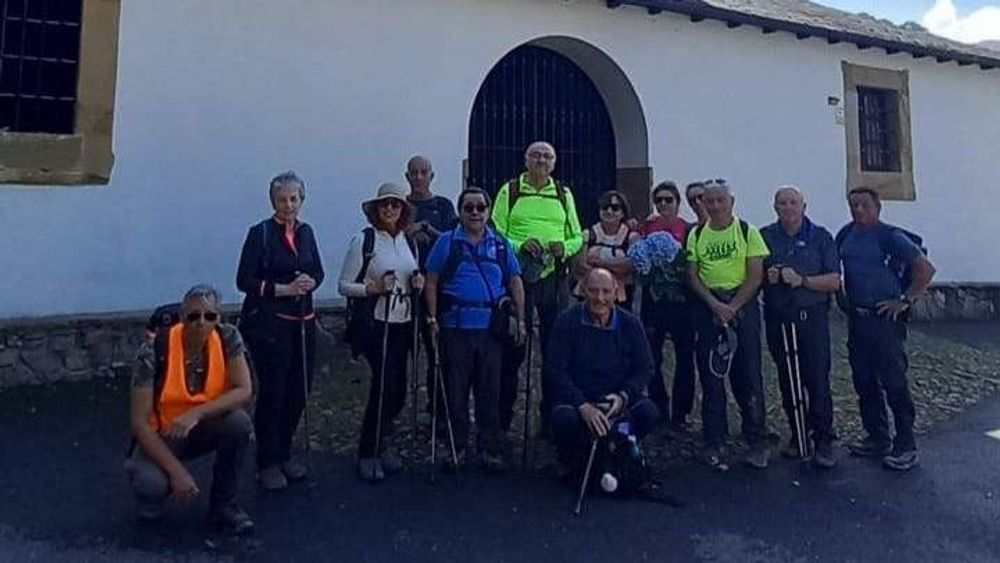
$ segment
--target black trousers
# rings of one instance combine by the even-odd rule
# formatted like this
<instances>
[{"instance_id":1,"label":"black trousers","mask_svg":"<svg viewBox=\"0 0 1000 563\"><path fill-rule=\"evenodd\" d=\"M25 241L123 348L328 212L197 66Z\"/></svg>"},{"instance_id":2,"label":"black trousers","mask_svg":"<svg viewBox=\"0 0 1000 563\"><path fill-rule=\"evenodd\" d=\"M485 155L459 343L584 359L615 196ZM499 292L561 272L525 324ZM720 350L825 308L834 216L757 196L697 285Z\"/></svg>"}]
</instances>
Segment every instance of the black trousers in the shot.
<instances>
[{"instance_id":1,"label":"black trousers","mask_svg":"<svg viewBox=\"0 0 1000 563\"><path fill-rule=\"evenodd\" d=\"M254 416L257 441L257 463L259 468L266 468L288 461L291 456L292 441L306 403L307 388L311 386L315 349L315 320L305 321L305 365L303 370L303 322L271 317L261 326L246 335L258 381L257 398Z\"/></svg>"},{"instance_id":2,"label":"black trousers","mask_svg":"<svg viewBox=\"0 0 1000 563\"><path fill-rule=\"evenodd\" d=\"M215 452L210 498L212 509L220 508L235 501L238 492L243 463L252 435L252 424L246 412L240 409L199 422L185 439L167 441L167 445L179 460L189 460ZM139 502L149 505L157 505L163 503L171 493L169 478L165 471L148 458L139 446L135 445L130 455L125 462L125 469L134 493Z\"/></svg>"},{"instance_id":3,"label":"black trousers","mask_svg":"<svg viewBox=\"0 0 1000 563\"><path fill-rule=\"evenodd\" d=\"M850 315L848 323L848 351L854 387L858 395L863 426L871 439L881 444L888 444L890 440L887 418L886 402L892 411L895 428L894 448L904 450L916 448L913 426L915 418L915 409L906 372L909 363L905 352L906 326L902 321L893 321L887 317L872 314L864 316Z\"/></svg>"},{"instance_id":4,"label":"black trousers","mask_svg":"<svg viewBox=\"0 0 1000 563\"><path fill-rule=\"evenodd\" d=\"M496 454L501 453L499 405L501 358L503 347L500 341L485 330L445 329L441 332L442 354L442 366L446 375L447 395L457 449L461 451L467 446L470 426L469 409L470 390L474 393L478 451Z\"/></svg>"},{"instance_id":5,"label":"black trousers","mask_svg":"<svg viewBox=\"0 0 1000 563\"><path fill-rule=\"evenodd\" d=\"M555 273L532 284L525 284L525 319L530 331L534 324L535 312L537 310L539 328L539 337L536 341L529 335L532 340L532 355L544 354L548 344L548 337L555 322L561 312L569 305L569 290L566 277ZM519 371L526 358L527 345L518 347L512 346L504 350L501 370L500 415L501 428L505 431L510 429L513 413L513 407L517 399ZM543 390L540 406L542 421L547 421L550 409Z\"/></svg>"},{"instance_id":6,"label":"black trousers","mask_svg":"<svg viewBox=\"0 0 1000 563\"><path fill-rule=\"evenodd\" d=\"M728 379L734 397L740 409L743 435L747 442L754 446L765 444L767 440L765 400L763 386L760 332L761 328L760 309L757 301L753 300L740 311L735 327L738 339L738 344ZM706 445L719 447L723 444L728 428L725 379L714 376L709 367L709 352L715 347L721 328L715 324L714 317L707 305L699 303L694 312L697 335L697 359L702 388L702 417L704 438Z\"/></svg>"},{"instance_id":7,"label":"black trousers","mask_svg":"<svg viewBox=\"0 0 1000 563\"><path fill-rule=\"evenodd\" d=\"M695 393L695 368L694 331L691 304L684 302L674 302L666 300L654 301L647 290L643 297L642 319L651 350L654 366L654 373L648 387L650 397L657 406L664 417L669 417L676 422L684 421L692 413ZM663 344L667 337L671 338L675 353L675 368L672 386L673 402L666 388L662 372L663 357Z\"/></svg>"},{"instance_id":8,"label":"black trousers","mask_svg":"<svg viewBox=\"0 0 1000 563\"><path fill-rule=\"evenodd\" d=\"M800 378L808 408L806 415L806 428L815 443L829 443L836 437L833 428L833 409L830 385L831 355L830 348L830 332L827 305L787 313L786 315L768 314L766 324L766 338L769 351L777 367L778 379L782 402L793 438L798 439L795 428L788 363L789 358L794 369L795 357L787 358L782 326L786 328L789 349L791 347L791 326L795 326L797 354Z\"/></svg>"},{"instance_id":9,"label":"black trousers","mask_svg":"<svg viewBox=\"0 0 1000 563\"><path fill-rule=\"evenodd\" d=\"M406 397L408 356L411 350L413 334L413 322L404 323L388 323L388 333L385 359L384 390L382 397L381 437L379 438L380 450L385 448L385 439L389 433L391 424L405 406ZM364 458L374 457L380 453L375 451L376 436L379 425L378 410L380 393L382 392L382 346L387 324L380 321L375 321L372 332L366 340L366 349L365 356L373 374L361 428L359 446L359 457Z\"/></svg>"},{"instance_id":10,"label":"black trousers","mask_svg":"<svg viewBox=\"0 0 1000 563\"><path fill-rule=\"evenodd\" d=\"M551 427L559 458L563 463L576 464L587 454L593 436L576 407L566 404L558 404L553 407L551 418ZM633 430L638 438L643 438L659 423L660 413L656 406L650 399L643 397L636 402L626 407L625 415L631 423Z\"/></svg>"}]
</instances>

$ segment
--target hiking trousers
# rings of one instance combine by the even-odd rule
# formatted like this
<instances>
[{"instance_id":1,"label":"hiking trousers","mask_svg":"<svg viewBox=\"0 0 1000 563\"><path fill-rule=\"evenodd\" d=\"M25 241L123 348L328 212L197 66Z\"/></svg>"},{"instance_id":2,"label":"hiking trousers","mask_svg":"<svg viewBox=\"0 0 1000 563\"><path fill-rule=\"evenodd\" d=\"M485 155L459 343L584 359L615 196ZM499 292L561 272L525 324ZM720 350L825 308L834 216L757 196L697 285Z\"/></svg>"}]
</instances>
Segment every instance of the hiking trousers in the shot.
<instances>
[{"instance_id":1,"label":"hiking trousers","mask_svg":"<svg viewBox=\"0 0 1000 563\"><path fill-rule=\"evenodd\" d=\"M693 410L695 390L695 367L694 330L692 326L692 305L686 302L675 302L664 299L655 302L647 291L644 296L641 316L651 351L655 371L648 387L649 395L664 417L679 423L686 420ZM669 336L674 346L675 364L672 387L673 401L667 391L662 372L664 342Z\"/></svg>"},{"instance_id":2,"label":"hiking trousers","mask_svg":"<svg viewBox=\"0 0 1000 563\"><path fill-rule=\"evenodd\" d=\"M760 334L761 329L760 308L755 298L740 310L734 328L738 343L728 377L732 393L740 409L742 432L745 440L752 446L760 446L767 443L765 400L761 364L762 360ZM695 309L694 313L697 336L696 354L702 389L702 408L701 412L704 439L707 446L722 447L728 430L726 384L724 377L718 377L711 371L709 363L710 350L715 348L721 328L715 324L714 315L706 304L699 304Z\"/></svg>"},{"instance_id":3,"label":"hiking trousers","mask_svg":"<svg viewBox=\"0 0 1000 563\"><path fill-rule=\"evenodd\" d=\"M896 435L892 442L894 447L902 451L916 449L916 443L913 430L915 410L907 376L908 361L905 350L906 326L902 321L894 321L885 316L869 312L863 315L858 311L848 316L848 352L854 387L858 397L863 426L871 439L880 444L890 444L886 402L892 411Z\"/></svg>"},{"instance_id":4,"label":"hiking trousers","mask_svg":"<svg viewBox=\"0 0 1000 563\"><path fill-rule=\"evenodd\" d=\"M766 323L766 338L769 351L776 365L783 407L793 438L799 439L796 433L790 382L782 325L786 327L790 349L792 336L790 326L795 325L799 374L807 405L806 416L806 427L814 443L829 443L836 437L833 428L833 409L830 382L831 359L828 305L824 305L789 312L783 315L768 313ZM790 359L794 369L796 358L791 355Z\"/></svg>"},{"instance_id":5,"label":"hiking trousers","mask_svg":"<svg viewBox=\"0 0 1000 563\"><path fill-rule=\"evenodd\" d=\"M379 425L378 410L382 379L382 348L384 331L388 324L387 352L385 356L384 391L382 395L382 407L380 449L384 451L392 422L400 413L404 407L406 398L408 356L412 346L413 330L413 322L398 323L387 323L375 320L371 334L366 340L366 349L365 356L372 373L372 378L360 432L359 457L363 459L374 457L382 452L375 452L376 437Z\"/></svg>"},{"instance_id":6,"label":"hiking trousers","mask_svg":"<svg viewBox=\"0 0 1000 563\"><path fill-rule=\"evenodd\" d=\"M479 453L501 454L499 403L501 358L503 347L501 342L486 330L444 328L441 333L442 351L442 364L446 374L447 395L456 446L459 451L464 450L468 443L470 422L469 411L469 399L470 391L474 393L475 419L477 434L477 445Z\"/></svg>"},{"instance_id":7,"label":"hiking trousers","mask_svg":"<svg viewBox=\"0 0 1000 563\"><path fill-rule=\"evenodd\" d=\"M560 461L566 464L576 464L582 456L585 462L593 435L575 406L567 404L558 404L552 409L551 422L552 435L556 446ZM641 397L637 402L627 405L625 409L625 416L630 422L635 435L640 439L647 435L660 422L660 412L654 403L648 398Z\"/></svg>"},{"instance_id":8,"label":"hiking trousers","mask_svg":"<svg viewBox=\"0 0 1000 563\"><path fill-rule=\"evenodd\" d=\"M220 508L235 501L239 490L239 485L244 459L253 435L253 426L247 413L240 408L222 415L201 421L193 428L185 439L165 441L177 458L185 461L215 452L210 498L212 508ZM160 506L171 493L169 478L165 471L147 457L139 445L135 444L125 463L125 470L134 493L140 503L153 506Z\"/></svg>"}]
</instances>

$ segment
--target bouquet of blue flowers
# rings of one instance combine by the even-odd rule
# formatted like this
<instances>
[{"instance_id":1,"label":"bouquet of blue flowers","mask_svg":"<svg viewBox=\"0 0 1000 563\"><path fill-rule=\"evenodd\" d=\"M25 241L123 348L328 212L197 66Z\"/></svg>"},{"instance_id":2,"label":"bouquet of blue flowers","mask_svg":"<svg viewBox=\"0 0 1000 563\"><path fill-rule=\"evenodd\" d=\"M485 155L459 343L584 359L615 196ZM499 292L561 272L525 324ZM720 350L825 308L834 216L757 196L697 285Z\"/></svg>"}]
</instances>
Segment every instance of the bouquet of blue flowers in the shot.
<instances>
[{"instance_id":1,"label":"bouquet of blue flowers","mask_svg":"<svg viewBox=\"0 0 1000 563\"><path fill-rule=\"evenodd\" d=\"M632 245L627 253L633 265L633 270L643 276L647 276L657 268L665 268L674 261L678 253L682 251L681 245L669 234L665 232L656 232Z\"/></svg>"}]
</instances>

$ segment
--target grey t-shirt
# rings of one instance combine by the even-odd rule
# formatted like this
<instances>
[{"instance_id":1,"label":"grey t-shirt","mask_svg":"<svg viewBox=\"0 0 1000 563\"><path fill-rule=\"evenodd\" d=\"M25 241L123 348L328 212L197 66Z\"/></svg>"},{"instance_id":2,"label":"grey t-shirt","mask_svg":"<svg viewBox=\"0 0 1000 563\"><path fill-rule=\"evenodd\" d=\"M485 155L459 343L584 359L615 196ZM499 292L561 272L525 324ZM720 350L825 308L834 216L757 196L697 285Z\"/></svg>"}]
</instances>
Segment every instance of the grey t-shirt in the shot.
<instances>
[{"instance_id":1,"label":"grey t-shirt","mask_svg":"<svg viewBox=\"0 0 1000 563\"><path fill-rule=\"evenodd\" d=\"M140 346L136 355L136 367L133 374L132 387L137 388L151 387L153 385L156 366L153 342L147 341ZM204 348L200 353L186 359L185 372L187 388L190 393L197 393L203 391L207 375L206 370L206 352ZM228 324L220 324L219 329L223 341L222 345L227 357L227 361L244 354L245 348L240 332L235 326Z\"/></svg>"}]
</instances>

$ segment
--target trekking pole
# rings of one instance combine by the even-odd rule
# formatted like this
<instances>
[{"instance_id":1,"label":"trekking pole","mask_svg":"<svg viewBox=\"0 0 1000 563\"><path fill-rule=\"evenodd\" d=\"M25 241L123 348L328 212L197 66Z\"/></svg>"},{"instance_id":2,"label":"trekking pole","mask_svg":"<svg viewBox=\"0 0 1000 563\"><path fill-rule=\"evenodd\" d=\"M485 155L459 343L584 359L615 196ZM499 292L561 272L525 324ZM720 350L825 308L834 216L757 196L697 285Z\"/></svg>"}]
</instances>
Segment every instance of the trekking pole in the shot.
<instances>
[{"instance_id":1,"label":"trekking pole","mask_svg":"<svg viewBox=\"0 0 1000 563\"><path fill-rule=\"evenodd\" d=\"M599 438L596 435L592 440L590 451L583 478L581 484L574 512L574 516L580 516L583 501L585 496L590 475L595 458Z\"/></svg>"},{"instance_id":2,"label":"trekking pole","mask_svg":"<svg viewBox=\"0 0 1000 563\"><path fill-rule=\"evenodd\" d=\"M374 454L377 460L380 453L384 395L385 375L387 360L388 347L389 325L390 303L393 296L392 290L385 293L383 297L385 301L384 312L384 326L381 350L378 399L377 404L377 416ZM390 270L384 274L383 279L387 276L393 275L394 271Z\"/></svg>"},{"instance_id":3,"label":"trekking pole","mask_svg":"<svg viewBox=\"0 0 1000 563\"><path fill-rule=\"evenodd\" d=\"M788 384L792 407L792 419L798 451L802 459L806 458L804 443L806 439L804 428L804 423L801 418L801 412L799 406L799 400L795 380L796 382L795 372L793 368L793 355L795 355L795 369L797 369L798 363L797 354L794 347L790 333L795 330L793 322L790 329L788 323L781 323L786 370L788 374Z\"/></svg>"},{"instance_id":4,"label":"trekking pole","mask_svg":"<svg viewBox=\"0 0 1000 563\"><path fill-rule=\"evenodd\" d=\"M525 376L525 385L526 383L524 412L523 433L522 466L525 470L528 466L531 446L531 438L530 434L531 430L532 394L532 350L534 327L533 315L532 321L528 327L527 341L526 345Z\"/></svg>"},{"instance_id":5,"label":"trekking pole","mask_svg":"<svg viewBox=\"0 0 1000 563\"><path fill-rule=\"evenodd\" d=\"M459 469L459 464L455 440L448 401L448 396L444 384L441 363L441 352L438 340L435 341L434 382L434 395L432 399L432 417L431 442L431 457L432 469L435 467L437 422L436 418L437 412L438 390L440 387L441 401L443 402L446 425L449 441L450 451L457 476ZM431 476L432 483L436 471L432 471Z\"/></svg>"},{"instance_id":6,"label":"trekking pole","mask_svg":"<svg viewBox=\"0 0 1000 563\"><path fill-rule=\"evenodd\" d=\"M411 353L411 370L412 374L411 389L411 446L413 454L416 456L418 440L417 436L418 422L417 389L418 367L419 350L418 343L419 326L420 318L419 312L420 296L411 283L411 316L413 324L412 346ZM411 464L411 481L413 476L413 470L415 464ZM419 275L419 271L415 270L412 275L414 276Z\"/></svg>"},{"instance_id":7,"label":"trekking pole","mask_svg":"<svg viewBox=\"0 0 1000 563\"><path fill-rule=\"evenodd\" d=\"M305 463L311 476L311 438L309 420L309 384L307 360L307 345L306 340L307 336L306 325L306 320L302 318L300 324L302 377L303 381L302 385L303 399L303 423L305 435L305 454L306 458Z\"/></svg>"},{"instance_id":8,"label":"trekking pole","mask_svg":"<svg viewBox=\"0 0 1000 563\"><path fill-rule=\"evenodd\" d=\"M800 453L803 457L807 457L811 452L811 445L806 435L808 431L807 426L807 411L800 369L800 365L797 338L797 327L795 323L791 323L791 335L794 364L794 369L795 377L794 381L797 398L796 402L803 438L800 442Z\"/></svg>"}]
</instances>

